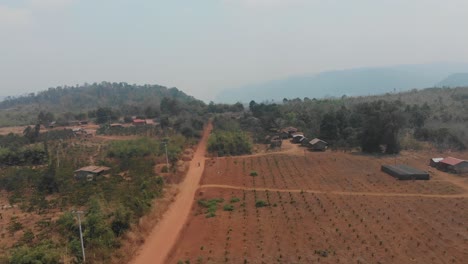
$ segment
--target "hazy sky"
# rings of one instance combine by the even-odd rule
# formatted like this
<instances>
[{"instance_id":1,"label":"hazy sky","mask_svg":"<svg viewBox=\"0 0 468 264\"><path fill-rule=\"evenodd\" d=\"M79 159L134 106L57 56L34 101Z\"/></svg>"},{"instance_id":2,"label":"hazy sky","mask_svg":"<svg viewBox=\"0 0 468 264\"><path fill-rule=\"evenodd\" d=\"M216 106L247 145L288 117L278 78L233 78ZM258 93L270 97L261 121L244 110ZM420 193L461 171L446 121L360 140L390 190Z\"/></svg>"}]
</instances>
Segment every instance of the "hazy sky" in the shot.
<instances>
[{"instance_id":1,"label":"hazy sky","mask_svg":"<svg viewBox=\"0 0 468 264\"><path fill-rule=\"evenodd\" d=\"M106 81L144 84L151 83L174 86L201 99L210 100L221 89L294 75L335 69L402 64L415 64L444 61L468 62L468 1L462 0L183 0L0 0L0 95L14 95L43 90L49 87Z\"/></svg>"}]
</instances>

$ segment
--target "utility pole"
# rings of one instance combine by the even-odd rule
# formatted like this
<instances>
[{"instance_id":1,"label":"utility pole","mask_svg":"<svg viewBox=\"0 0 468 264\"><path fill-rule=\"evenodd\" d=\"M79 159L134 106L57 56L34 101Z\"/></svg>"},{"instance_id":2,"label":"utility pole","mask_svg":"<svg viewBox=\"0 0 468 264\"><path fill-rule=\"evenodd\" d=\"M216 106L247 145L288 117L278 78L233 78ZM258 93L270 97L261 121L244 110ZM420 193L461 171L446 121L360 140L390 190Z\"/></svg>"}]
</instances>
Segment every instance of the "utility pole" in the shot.
<instances>
[{"instance_id":1,"label":"utility pole","mask_svg":"<svg viewBox=\"0 0 468 264\"><path fill-rule=\"evenodd\" d=\"M165 139L163 142L165 148L166 160L166 166L169 171L168 153L167 148L167 142Z\"/></svg>"},{"instance_id":2,"label":"utility pole","mask_svg":"<svg viewBox=\"0 0 468 264\"><path fill-rule=\"evenodd\" d=\"M87 262L86 261L84 245L82 232L81 221L80 215L85 213L82 211L72 211L72 213L77 215L78 219L79 225L80 238L82 251L83 259L83 263Z\"/></svg>"}]
</instances>

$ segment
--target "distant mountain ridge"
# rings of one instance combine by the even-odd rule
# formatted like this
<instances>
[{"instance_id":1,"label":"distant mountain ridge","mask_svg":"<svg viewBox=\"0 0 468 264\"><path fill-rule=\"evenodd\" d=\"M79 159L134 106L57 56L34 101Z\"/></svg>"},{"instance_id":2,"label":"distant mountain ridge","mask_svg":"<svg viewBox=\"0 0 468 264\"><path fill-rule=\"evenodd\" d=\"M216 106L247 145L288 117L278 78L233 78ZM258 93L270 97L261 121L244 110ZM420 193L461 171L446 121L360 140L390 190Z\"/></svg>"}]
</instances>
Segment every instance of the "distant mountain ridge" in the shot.
<instances>
[{"instance_id":1,"label":"distant mountain ridge","mask_svg":"<svg viewBox=\"0 0 468 264\"><path fill-rule=\"evenodd\" d=\"M456 73L452 74L437 84L438 87L455 87L468 86L468 72L464 72L466 73Z\"/></svg>"},{"instance_id":2,"label":"distant mountain ridge","mask_svg":"<svg viewBox=\"0 0 468 264\"><path fill-rule=\"evenodd\" d=\"M246 103L251 100L262 101L269 100L280 101L284 98L302 98L307 97L311 98L336 97L341 97L342 95L353 96L382 94L397 91L404 91L416 88L421 88L434 87L449 75L458 72L468 71L468 64L444 63L439 63L435 64L407 65L402 65L386 67L364 68L330 71L315 74L300 76L294 76L283 79L270 81L263 83L248 85L235 89L223 90L216 98L216 102L224 102L231 103L239 101Z\"/></svg>"}]
</instances>

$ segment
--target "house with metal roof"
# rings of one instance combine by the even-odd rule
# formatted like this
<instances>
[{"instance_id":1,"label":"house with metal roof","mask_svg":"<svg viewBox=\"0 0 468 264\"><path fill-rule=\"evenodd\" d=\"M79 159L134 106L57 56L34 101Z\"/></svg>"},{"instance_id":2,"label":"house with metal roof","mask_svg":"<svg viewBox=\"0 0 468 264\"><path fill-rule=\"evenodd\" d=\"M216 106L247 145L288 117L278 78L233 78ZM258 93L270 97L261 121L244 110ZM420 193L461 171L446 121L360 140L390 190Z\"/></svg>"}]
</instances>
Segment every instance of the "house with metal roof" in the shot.
<instances>
[{"instance_id":1,"label":"house with metal roof","mask_svg":"<svg viewBox=\"0 0 468 264\"><path fill-rule=\"evenodd\" d=\"M320 139L316 138L315 138L308 142L308 148L313 151L324 151L327 149L328 145L328 143Z\"/></svg>"},{"instance_id":2,"label":"house with metal roof","mask_svg":"<svg viewBox=\"0 0 468 264\"><path fill-rule=\"evenodd\" d=\"M98 176L102 175L106 172L110 170L110 168L109 167L101 166L87 166L74 171L74 175L75 179L80 180L86 179L87 181L91 181L95 179Z\"/></svg>"},{"instance_id":3,"label":"house with metal roof","mask_svg":"<svg viewBox=\"0 0 468 264\"><path fill-rule=\"evenodd\" d=\"M468 173L468 161L466 160L462 160L457 158L451 157L447 157L442 160L438 162L437 167L439 170L456 173L462 174L460 173Z\"/></svg>"}]
</instances>

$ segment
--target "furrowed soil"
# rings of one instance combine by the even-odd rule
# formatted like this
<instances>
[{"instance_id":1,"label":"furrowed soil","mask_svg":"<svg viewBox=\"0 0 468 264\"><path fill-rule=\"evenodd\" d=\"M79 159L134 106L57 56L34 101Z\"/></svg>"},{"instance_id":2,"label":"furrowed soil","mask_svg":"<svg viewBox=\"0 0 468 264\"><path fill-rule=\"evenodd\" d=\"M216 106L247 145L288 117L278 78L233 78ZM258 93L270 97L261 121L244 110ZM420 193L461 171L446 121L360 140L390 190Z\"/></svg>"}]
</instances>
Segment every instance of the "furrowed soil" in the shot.
<instances>
[{"instance_id":1,"label":"furrowed soil","mask_svg":"<svg viewBox=\"0 0 468 264\"><path fill-rule=\"evenodd\" d=\"M190 262L197 263L465 263L468 258L468 183L466 176L457 176L438 171L426 165L432 153L418 152L405 152L395 157L363 155L338 152L304 152L302 148L292 147L288 144L285 152L250 156L207 159L200 187L196 193L189 217L181 234L166 263ZM380 171L381 164L406 164L430 172L431 181L400 181ZM216 206L215 216L209 214L208 209L196 202L201 199L207 200L223 198ZM266 206L257 208L256 201L264 201ZM466 153L457 153L458 157L467 159ZM232 211L222 210L227 205L232 205ZM258 176L250 176L254 171Z\"/></svg>"}]
</instances>

